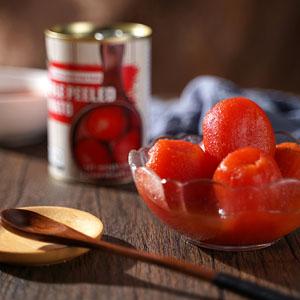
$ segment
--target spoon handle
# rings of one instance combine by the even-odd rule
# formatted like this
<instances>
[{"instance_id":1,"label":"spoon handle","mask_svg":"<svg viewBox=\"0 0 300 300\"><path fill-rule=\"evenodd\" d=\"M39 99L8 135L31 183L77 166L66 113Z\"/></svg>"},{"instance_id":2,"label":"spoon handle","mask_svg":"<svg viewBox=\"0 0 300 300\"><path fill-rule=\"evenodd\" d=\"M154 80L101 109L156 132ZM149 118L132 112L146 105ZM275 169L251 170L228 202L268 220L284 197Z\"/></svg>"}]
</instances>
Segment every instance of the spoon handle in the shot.
<instances>
[{"instance_id":1,"label":"spoon handle","mask_svg":"<svg viewBox=\"0 0 300 300\"><path fill-rule=\"evenodd\" d=\"M98 248L105 251L134 259L163 267L210 282L214 284L220 288L224 288L240 295L259 300L296 300L292 297L279 292L239 278L225 273L219 272L219 273L207 268L180 260L173 257L163 256L114 244L105 241L93 239L86 240L87 246L94 248Z\"/></svg>"},{"instance_id":2,"label":"spoon handle","mask_svg":"<svg viewBox=\"0 0 300 300\"><path fill-rule=\"evenodd\" d=\"M300 300L295 298L291 296L287 295L266 287L264 287L255 283L245 280L239 278L225 273L220 272L216 274L216 275L212 282L217 286L231 291L243 296L254 299L261 300Z\"/></svg>"},{"instance_id":3,"label":"spoon handle","mask_svg":"<svg viewBox=\"0 0 300 300\"><path fill-rule=\"evenodd\" d=\"M144 251L115 244L101 240L94 239L87 236L85 240L79 239L81 240L74 241L73 245L78 246L90 248L96 248L117 255L126 257L144 262L149 263L170 269L189 275L200 278L207 281L212 281L216 273L212 270L204 267L200 265L197 265L180 260L173 257L163 256L157 254L151 253Z\"/></svg>"}]
</instances>

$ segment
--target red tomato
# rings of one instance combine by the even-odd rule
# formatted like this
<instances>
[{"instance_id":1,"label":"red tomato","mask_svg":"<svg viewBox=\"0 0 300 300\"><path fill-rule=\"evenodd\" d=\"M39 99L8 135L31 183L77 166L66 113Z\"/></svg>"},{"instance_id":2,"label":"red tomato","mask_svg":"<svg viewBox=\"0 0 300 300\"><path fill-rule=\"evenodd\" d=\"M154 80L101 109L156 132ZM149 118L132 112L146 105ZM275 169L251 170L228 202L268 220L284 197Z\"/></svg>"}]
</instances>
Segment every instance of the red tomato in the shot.
<instances>
[{"instance_id":1,"label":"red tomato","mask_svg":"<svg viewBox=\"0 0 300 300\"><path fill-rule=\"evenodd\" d=\"M177 140L159 139L152 147L149 151L149 159L146 166L154 171L161 178L177 180L184 182L189 180L209 177L207 165L204 153L200 146L187 141Z\"/></svg>"},{"instance_id":2,"label":"red tomato","mask_svg":"<svg viewBox=\"0 0 300 300\"><path fill-rule=\"evenodd\" d=\"M107 141L113 140L119 138L127 129L129 123L124 109L116 105L115 106L111 105L105 105L107 106L102 106L95 109L91 111L87 117L86 125L89 132L93 137L100 140Z\"/></svg>"},{"instance_id":3,"label":"red tomato","mask_svg":"<svg viewBox=\"0 0 300 300\"><path fill-rule=\"evenodd\" d=\"M81 168L86 171L91 171L95 170L97 166L102 165L108 164L112 163L112 158L108 149L105 145L101 143L94 139L85 139L77 142L75 146L75 158Z\"/></svg>"},{"instance_id":4,"label":"red tomato","mask_svg":"<svg viewBox=\"0 0 300 300\"><path fill-rule=\"evenodd\" d=\"M140 148L141 144L141 137L140 130L138 129L133 129L124 135L118 140L115 143L112 148L113 154L114 157L116 162L121 163L127 163L128 159L128 155L130 151L131 150Z\"/></svg>"},{"instance_id":5,"label":"red tomato","mask_svg":"<svg viewBox=\"0 0 300 300\"><path fill-rule=\"evenodd\" d=\"M258 149L250 147L246 147L237 150L229 154L223 160L218 167L213 177L213 180L222 184L215 187L216 195L218 199L220 208L223 209L225 214L229 214L244 211L252 211L271 209L270 205L274 206L277 203L272 203L272 199L268 198L268 194L267 189L263 186L282 178L280 171L276 163L272 157Z\"/></svg>"},{"instance_id":6,"label":"red tomato","mask_svg":"<svg viewBox=\"0 0 300 300\"><path fill-rule=\"evenodd\" d=\"M274 156L275 148L275 136L270 122L264 111L254 102L248 99L240 97L226 99L216 104L205 116L203 122L203 139L205 150L219 162L229 153L239 148L246 147L254 147L259 149L270 155Z\"/></svg>"},{"instance_id":7,"label":"red tomato","mask_svg":"<svg viewBox=\"0 0 300 300\"><path fill-rule=\"evenodd\" d=\"M276 146L275 159L278 164L283 176L284 177L288 177L293 178L300 179L300 145L296 143L288 142L284 143L282 143Z\"/></svg>"}]
</instances>

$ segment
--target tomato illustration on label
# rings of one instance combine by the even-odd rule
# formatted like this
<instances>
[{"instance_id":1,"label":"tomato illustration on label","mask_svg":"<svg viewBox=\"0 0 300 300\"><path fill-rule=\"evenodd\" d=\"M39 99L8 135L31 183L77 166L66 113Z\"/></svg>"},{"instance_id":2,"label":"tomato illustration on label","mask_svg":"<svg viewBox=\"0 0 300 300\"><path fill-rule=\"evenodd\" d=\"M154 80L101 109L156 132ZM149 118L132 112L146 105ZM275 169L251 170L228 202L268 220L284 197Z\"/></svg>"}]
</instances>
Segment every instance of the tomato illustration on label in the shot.
<instances>
[{"instance_id":1,"label":"tomato illustration on label","mask_svg":"<svg viewBox=\"0 0 300 300\"><path fill-rule=\"evenodd\" d=\"M127 161L129 150L141 148L142 138L142 124L140 116L134 104L134 100L128 96L134 85L134 79L138 71L133 67L127 68L125 72L122 66L122 61L124 48L124 44L103 44L99 46L102 60L103 81L101 87L104 88L113 88L114 92L114 98L112 102L110 97L106 102L106 96L104 93L103 103L94 104L90 104L80 109L73 122L71 134L73 153L73 158L78 168L84 172L95 178L111 179L129 176L130 172ZM123 79L125 75L126 89Z\"/></svg>"}]
</instances>

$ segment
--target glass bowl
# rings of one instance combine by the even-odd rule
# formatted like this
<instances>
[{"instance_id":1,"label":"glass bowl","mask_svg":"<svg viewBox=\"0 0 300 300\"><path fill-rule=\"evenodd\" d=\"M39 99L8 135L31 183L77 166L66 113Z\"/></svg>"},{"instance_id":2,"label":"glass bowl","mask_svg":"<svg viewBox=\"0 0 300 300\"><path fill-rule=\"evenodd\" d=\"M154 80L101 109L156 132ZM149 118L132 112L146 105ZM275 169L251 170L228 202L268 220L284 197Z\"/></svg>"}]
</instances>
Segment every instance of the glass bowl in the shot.
<instances>
[{"instance_id":1,"label":"glass bowl","mask_svg":"<svg viewBox=\"0 0 300 300\"><path fill-rule=\"evenodd\" d=\"M148 159L148 152L151 145L137 150L132 150L129 154L129 162L135 184L140 195L152 213L169 226L188 237L192 242L199 246L211 249L235 251L260 249L271 245L287 234L300 227L300 180L287 178L265 185L253 187L232 188L209 179L198 179L182 183L175 180L162 179L154 172L145 166ZM198 144L202 143L199 136L184 136L179 138ZM223 203L229 203L228 207L223 207L218 203L221 197Z\"/></svg>"}]
</instances>

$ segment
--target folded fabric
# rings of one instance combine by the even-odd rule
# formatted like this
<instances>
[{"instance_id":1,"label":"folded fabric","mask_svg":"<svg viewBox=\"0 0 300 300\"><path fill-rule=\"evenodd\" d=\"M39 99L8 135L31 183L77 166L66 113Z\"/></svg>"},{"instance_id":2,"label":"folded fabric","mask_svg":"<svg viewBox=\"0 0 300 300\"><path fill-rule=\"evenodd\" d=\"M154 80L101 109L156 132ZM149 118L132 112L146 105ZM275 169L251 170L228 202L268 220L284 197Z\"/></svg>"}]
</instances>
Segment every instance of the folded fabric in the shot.
<instances>
[{"instance_id":1,"label":"folded fabric","mask_svg":"<svg viewBox=\"0 0 300 300\"><path fill-rule=\"evenodd\" d=\"M243 96L251 99L257 103L268 115L275 131L286 131L292 134L295 138L300 138L300 96L274 90L258 89L245 89L241 88L232 82L224 79L212 76L200 76L190 82L183 91L180 99L165 101L154 98L151 105L151 126L150 135L152 139L165 135L176 135L181 133L190 134L201 134L202 120L207 111L215 104L222 99L237 96Z\"/></svg>"}]
</instances>

